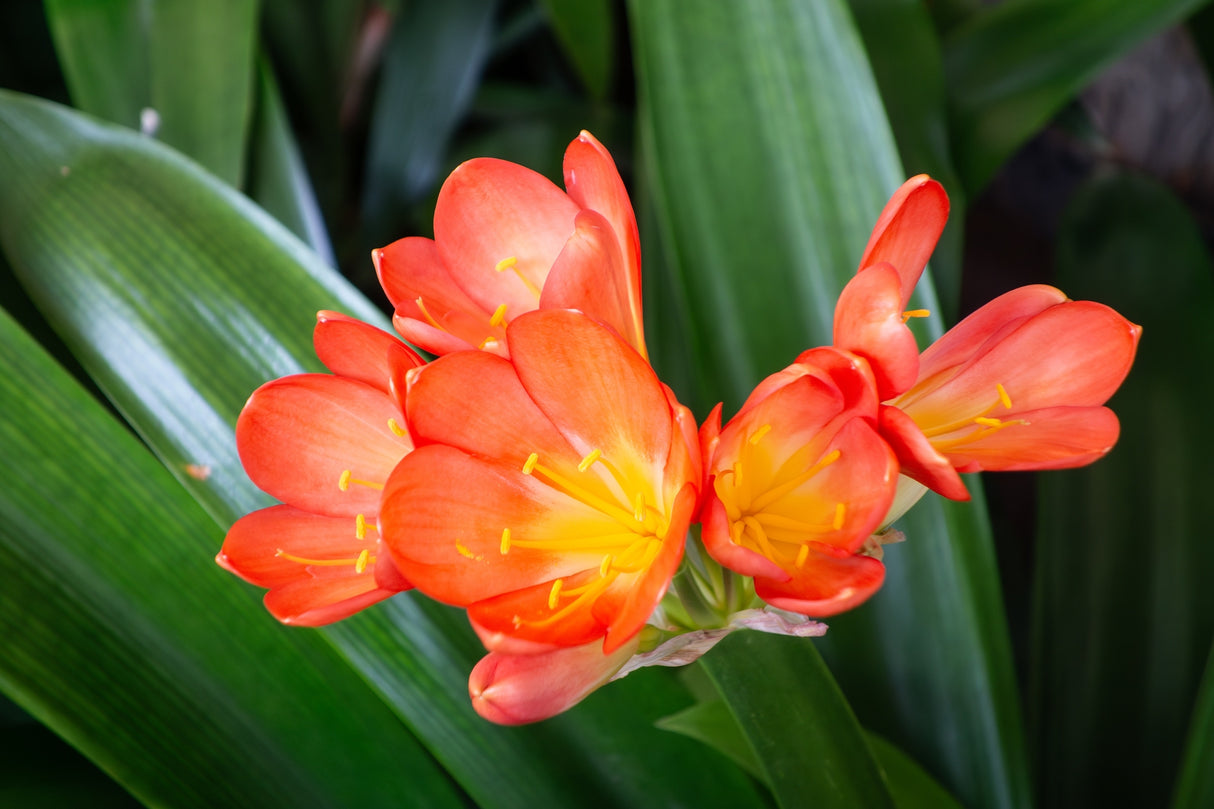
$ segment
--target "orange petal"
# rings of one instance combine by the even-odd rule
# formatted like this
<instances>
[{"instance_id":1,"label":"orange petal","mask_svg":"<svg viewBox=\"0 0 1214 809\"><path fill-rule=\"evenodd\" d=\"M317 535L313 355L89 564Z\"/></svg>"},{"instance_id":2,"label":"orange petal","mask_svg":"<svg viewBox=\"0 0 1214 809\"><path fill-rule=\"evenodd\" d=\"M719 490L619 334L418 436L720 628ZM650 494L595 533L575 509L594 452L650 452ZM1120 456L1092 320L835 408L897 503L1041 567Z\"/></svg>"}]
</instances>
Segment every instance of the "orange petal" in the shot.
<instances>
[{"instance_id":1,"label":"orange petal","mask_svg":"<svg viewBox=\"0 0 1214 809\"><path fill-rule=\"evenodd\" d=\"M469 680L469 691L474 709L485 719L503 725L518 725L542 720L568 710L610 679L636 652L637 644L635 640L606 655L598 642L531 655L489 654L474 667Z\"/></svg>"},{"instance_id":2,"label":"orange petal","mask_svg":"<svg viewBox=\"0 0 1214 809\"><path fill-rule=\"evenodd\" d=\"M598 212L605 218L618 242L623 263L628 317L631 330L621 330L621 334L645 356L642 309L640 241L634 212L626 189L608 151L590 133L583 131L567 148L564 160L564 178L569 197L582 208Z\"/></svg>"},{"instance_id":3,"label":"orange petal","mask_svg":"<svg viewBox=\"0 0 1214 809\"><path fill-rule=\"evenodd\" d=\"M229 531L217 559L221 566L251 583L270 588L265 605L282 622L313 626L341 619L369 605L410 587L375 541L373 514L369 538L358 540L353 517L325 517L286 506L275 506L254 512L240 519ZM359 572L357 561L364 550L370 550L369 561ZM309 564L303 560L334 562L338 564ZM387 568L381 577L380 566Z\"/></svg>"},{"instance_id":4,"label":"orange petal","mask_svg":"<svg viewBox=\"0 0 1214 809\"><path fill-rule=\"evenodd\" d=\"M508 331L513 363L528 394L582 457L597 449L630 479L661 481L671 444L672 416L663 387L646 361L614 333L581 313L564 310L546 310L525 314L512 323Z\"/></svg>"},{"instance_id":5,"label":"orange petal","mask_svg":"<svg viewBox=\"0 0 1214 809\"><path fill-rule=\"evenodd\" d=\"M916 382L919 370L919 350L914 335L904 322L899 275L891 265L883 263L869 267L860 272L847 284L838 301L835 312L833 341L836 348L853 352L867 359L875 376L879 399L885 400L904 392Z\"/></svg>"},{"instance_id":6,"label":"orange petal","mask_svg":"<svg viewBox=\"0 0 1214 809\"><path fill-rule=\"evenodd\" d=\"M870 556L837 553L830 549L811 547L803 565L793 571L790 580L781 582L762 578L755 579L756 594L772 606L813 617L828 617L856 607L868 599L880 588L884 578L884 565Z\"/></svg>"},{"instance_id":7,"label":"orange petal","mask_svg":"<svg viewBox=\"0 0 1214 809\"><path fill-rule=\"evenodd\" d=\"M257 486L277 499L306 511L335 516L377 513L381 486L397 462L413 448L408 438L396 435L389 427L389 420L402 421L402 414L388 395L366 384L351 379L320 374L302 374L274 380L255 391L246 404L236 425L236 443L245 471ZM355 482L350 483L344 492L338 484L347 469Z\"/></svg>"},{"instance_id":8,"label":"orange petal","mask_svg":"<svg viewBox=\"0 0 1214 809\"><path fill-rule=\"evenodd\" d=\"M476 624L489 631L508 634L517 640L545 643L560 647L577 646L604 638L608 624L595 613L593 601L575 602L572 597L561 600L553 607L551 597L557 576L550 580L527 587L517 589L468 605L468 617ZM599 579L597 568L559 577L565 590L593 586Z\"/></svg>"},{"instance_id":9,"label":"orange petal","mask_svg":"<svg viewBox=\"0 0 1214 809\"><path fill-rule=\"evenodd\" d=\"M951 461L935 449L917 425L911 418L896 407L883 405L880 410L879 427L882 437L887 441L898 458L902 473L948 498L960 501L968 501L970 496Z\"/></svg>"},{"instance_id":10,"label":"orange petal","mask_svg":"<svg viewBox=\"0 0 1214 809\"><path fill-rule=\"evenodd\" d=\"M363 382L387 393L390 376L389 357L395 355L395 361L416 367L424 364L424 360L395 337L365 322L332 311L320 311L317 316L318 321L313 334L314 347L319 358L334 374Z\"/></svg>"},{"instance_id":11,"label":"orange petal","mask_svg":"<svg viewBox=\"0 0 1214 809\"><path fill-rule=\"evenodd\" d=\"M833 347L818 347L802 352L793 366L832 385L843 395L843 408L855 415L870 418L876 418L878 406L876 379L868 361L856 354Z\"/></svg>"},{"instance_id":12,"label":"orange petal","mask_svg":"<svg viewBox=\"0 0 1214 809\"><path fill-rule=\"evenodd\" d=\"M1060 406L1094 406L1103 404L1123 381L1131 366L1141 330L1109 307L1094 302L1074 301L1053 306L1023 321L1018 327L987 340L967 362L953 370L944 381L926 380L918 384L896 403L931 436L935 428L982 416L1013 418L1017 412ZM1000 385L1011 403L1010 409L1001 403Z\"/></svg>"},{"instance_id":13,"label":"orange petal","mask_svg":"<svg viewBox=\"0 0 1214 809\"><path fill-rule=\"evenodd\" d=\"M920 359L920 379L927 379L942 371L963 363L976 353L996 333L1003 334L1019 325L1029 318L1068 300L1060 290L1048 285L1026 285L1000 295L965 318L925 350Z\"/></svg>"},{"instance_id":14,"label":"orange petal","mask_svg":"<svg viewBox=\"0 0 1214 809\"><path fill-rule=\"evenodd\" d=\"M520 165L491 158L478 158L461 164L444 182L437 201L434 221L435 241L443 262L460 288L485 311L491 312L504 303L510 312L519 313L536 308L538 297L534 291L542 288L548 272L571 234L578 207L568 196L543 176ZM501 261L514 259L512 270L496 271Z\"/></svg>"},{"instance_id":15,"label":"orange petal","mask_svg":"<svg viewBox=\"0 0 1214 809\"><path fill-rule=\"evenodd\" d=\"M563 248L549 274L540 298L540 308L561 308L576 309L611 326L640 353L644 352L643 325L634 321L618 242L607 221L595 211L583 210L575 218L575 231Z\"/></svg>"},{"instance_id":16,"label":"orange petal","mask_svg":"<svg viewBox=\"0 0 1214 809\"><path fill-rule=\"evenodd\" d=\"M1015 422L975 440L966 442L944 451L951 463L962 472L1036 470L1071 468L1085 465L1098 459L1112 449L1119 435L1119 422L1114 412L1104 407L1058 407L1017 413ZM934 440L940 442L949 439L946 434Z\"/></svg>"},{"instance_id":17,"label":"orange petal","mask_svg":"<svg viewBox=\"0 0 1214 809\"><path fill-rule=\"evenodd\" d=\"M926 175L919 175L906 181L889 200L877 222L859 264L860 270L882 262L892 265L899 273L901 294L900 309L905 309L914 288L933 251L947 220L949 205L947 195L940 184Z\"/></svg>"}]
</instances>

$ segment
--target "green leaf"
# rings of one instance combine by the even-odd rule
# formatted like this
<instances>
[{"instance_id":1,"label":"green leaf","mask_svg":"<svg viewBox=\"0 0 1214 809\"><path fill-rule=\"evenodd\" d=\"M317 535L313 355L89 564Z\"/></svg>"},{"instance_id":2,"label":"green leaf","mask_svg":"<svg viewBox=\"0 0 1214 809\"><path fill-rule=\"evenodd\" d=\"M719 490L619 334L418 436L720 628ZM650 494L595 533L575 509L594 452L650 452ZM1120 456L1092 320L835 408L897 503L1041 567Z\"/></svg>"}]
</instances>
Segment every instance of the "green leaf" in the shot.
<instances>
[{"instance_id":1,"label":"green leaf","mask_svg":"<svg viewBox=\"0 0 1214 809\"><path fill-rule=\"evenodd\" d=\"M1200 809L1214 804L1214 647L1212 647L1192 717L1185 748L1183 765L1177 783L1171 809Z\"/></svg>"},{"instance_id":2,"label":"green leaf","mask_svg":"<svg viewBox=\"0 0 1214 809\"><path fill-rule=\"evenodd\" d=\"M922 769L912 758L877 734L866 733L867 742L885 777L897 809L960 809L960 804Z\"/></svg>"},{"instance_id":3,"label":"green leaf","mask_svg":"<svg viewBox=\"0 0 1214 809\"><path fill-rule=\"evenodd\" d=\"M249 392L269 378L317 366L310 344L312 312L333 307L382 325L384 318L278 224L242 197L153 141L87 120L63 108L9 94L0 94L0 173L9 180L0 187L0 240L28 290L98 382L141 434L223 526L268 501L245 477L234 448L233 423ZM676 804L690 789L674 774L695 761L695 744L659 733L648 724L688 703L684 692L657 678L628 679L612 692L632 696L616 704L594 703L574 716L532 728L497 728L473 715L465 681L479 647L459 612L408 594L324 631L387 703L402 717L475 800L487 808L580 805L591 783L605 803L655 807ZM723 795L736 806L757 805L755 790L739 770L723 765L699 777L691 790L708 801ZM263 610L250 606L236 622L260 626L272 623ZM186 462L209 468L205 481L183 473ZM220 544L216 535L201 557L219 575L209 560ZM222 573L228 588L239 589L237 581ZM612 762L609 774L599 772L603 760ZM311 638L313 630L291 630Z\"/></svg>"},{"instance_id":4,"label":"green leaf","mask_svg":"<svg viewBox=\"0 0 1214 809\"><path fill-rule=\"evenodd\" d=\"M377 245L400 236L393 231L402 206L414 201L437 181L446 143L470 103L491 44L495 0L452 0L441 3L410 3L395 23L386 49L382 75L375 100L369 140L363 208L369 236Z\"/></svg>"},{"instance_id":5,"label":"green leaf","mask_svg":"<svg viewBox=\"0 0 1214 809\"><path fill-rule=\"evenodd\" d=\"M952 113L952 140L958 171L971 195L977 194L1014 151L1033 135L1105 66L1155 32L1176 23L1204 4L1205 0L1138 0L1111 4L1105 0L1009 0L975 14L951 32L945 43L945 67Z\"/></svg>"},{"instance_id":6,"label":"green leaf","mask_svg":"<svg viewBox=\"0 0 1214 809\"><path fill-rule=\"evenodd\" d=\"M608 0L539 0L567 55L572 62L590 95L597 100L603 100L610 89L613 67L615 29L612 5Z\"/></svg>"},{"instance_id":7,"label":"green leaf","mask_svg":"<svg viewBox=\"0 0 1214 809\"><path fill-rule=\"evenodd\" d=\"M735 632L700 661L746 736L781 807L787 809L804 806L877 809L894 805L860 727L812 642L751 632Z\"/></svg>"},{"instance_id":8,"label":"green leaf","mask_svg":"<svg viewBox=\"0 0 1214 809\"><path fill-rule=\"evenodd\" d=\"M6 651L0 658L0 690L87 755L145 803L179 807L238 806L461 805L442 773L361 679L318 637L246 620L253 594L233 584L210 560L219 537L217 527L145 449L39 349L6 314L0 315L0 453L19 472L0 491L0 620Z\"/></svg>"},{"instance_id":9,"label":"green leaf","mask_svg":"<svg viewBox=\"0 0 1214 809\"><path fill-rule=\"evenodd\" d=\"M301 239L330 266L337 266L322 215L293 135L272 70L263 58L258 69L258 105L251 135L251 155L248 194L253 200Z\"/></svg>"},{"instance_id":10,"label":"green leaf","mask_svg":"<svg viewBox=\"0 0 1214 809\"><path fill-rule=\"evenodd\" d=\"M933 276L944 322L951 323L957 320L961 289L962 232L965 206L964 190L952 164L946 115L942 51L926 6L918 0L849 0L849 4L865 46L905 171L909 175L927 173L943 184L949 194L952 216L932 258Z\"/></svg>"},{"instance_id":11,"label":"green leaf","mask_svg":"<svg viewBox=\"0 0 1214 809\"><path fill-rule=\"evenodd\" d=\"M699 703L662 719L656 724L662 729L682 734L702 742L728 757L756 778L766 782L767 775L748 738L724 700L719 698Z\"/></svg>"},{"instance_id":12,"label":"green leaf","mask_svg":"<svg viewBox=\"0 0 1214 809\"><path fill-rule=\"evenodd\" d=\"M1214 632L1214 591L1209 584L1214 548L1205 535L1214 476L1208 457L1214 433L1207 411L1214 394L1214 336L1207 325L1214 303L1212 268L1201 233L1181 203L1161 185L1133 176L1112 176L1080 188L1066 214L1059 234L1057 283L1070 297L1105 302L1144 328L1138 355L1126 383L1109 403L1121 420L1121 437L1110 455L1086 469L1040 475L1032 704L1045 806L1069 806L1078 801L1116 805L1164 806L1181 760L1181 743Z\"/></svg>"},{"instance_id":13,"label":"green leaf","mask_svg":"<svg viewBox=\"0 0 1214 809\"><path fill-rule=\"evenodd\" d=\"M713 402L724 398L728 414L764 375L776 371L812 345L829 343L836 296L852 274L887 197L903 179L873 80L852 24L841 3L763 0L689 8L672 0L636 0L630 7L640 86L646 187L652 189L661 263L673 269L673 281L648 274L647 289L661 291L664 311L689 323L688 338L650 343L663 378L687 379L696 386L677 389L702 415ZM947 506L929 499L905 518L909 542L887 552L887 586L867 608L835 619L823 649L865 724L888 736L940 778L966 806L1027 806L1028 782L1016 688L989 531L978 491L974 506ZM917 306L937 310L929 281L920 285ZM927 324L932 335L939 335L939 318Z\"/></svg>"},{"instance_id":14,"label":"green leaf","mask_svg":"<svg viewBox=\"0 0 1214 809\"><path fill-rule=\"evenodd\" d=\"M75 104L86 111L135 129L141 126L144 108L156 111L155 137L186 153L228 183L239 188L243 180L245 141L251 117L257 0L183 0L149 3L138 0L48 0L47 11L60 59Z\"/></svg>"}]
</instances>

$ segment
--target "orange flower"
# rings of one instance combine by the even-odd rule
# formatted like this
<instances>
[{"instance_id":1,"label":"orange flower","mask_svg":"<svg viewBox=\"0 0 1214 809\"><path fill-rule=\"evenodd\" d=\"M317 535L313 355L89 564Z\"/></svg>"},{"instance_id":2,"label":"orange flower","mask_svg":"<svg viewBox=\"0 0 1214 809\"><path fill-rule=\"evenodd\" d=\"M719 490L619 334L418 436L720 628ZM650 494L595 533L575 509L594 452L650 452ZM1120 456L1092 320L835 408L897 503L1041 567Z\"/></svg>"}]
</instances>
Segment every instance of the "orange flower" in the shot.
<instances>
[{"instance_id":1,"label":"orange flower","mask_svg":"<svg viewBox=\"0 0 1214 809\"><path fill-rule=\"evenodd\" d=\"M591 135L584 131L568 146L563 164L567 194L539 174L516 164L492 158L473 159L459 166L445 182L438 197L434 222L435 240L410 236L372 253L381 283L395 309L395 326L406 339L436 354L477 347L507 356L506 326L517 316L536 309L575 308L614 327L642 356L646 355L641 307L640 252L635 218L625 187L607 150Z\"/></svg>"},{"instance_id":2,"label":"orange flower","mask_svg":"<svg viewBox=\"0 0 1214 809\"><path fill-rule=\"evenodd\" d=\"M883 582L884 568L879 560L862 552L871 533L878 529L894 497L898 468L894 455L876 431L877 404L875 382L865 360L828 347L805 352L793 365L762 382L733 419L721 430L719 405L701 431L708 479L702 521L704 546L721 565L755 578L755 593L773 606L809 615L828 616L856 606L874 593Z\"/></svg>"},{"instance_id":3,"label":"orange flower","mask_svg":"<svg viewBox=\"0 0 1214 809\"><path fill-rule=\"evenodd\" d=\"M883 404L879 418L880 432L896 452L904 474L950 498L962 500L970 497L957 472L1067 468L1087 464L1109 451L1119 436L1116 415L1102 406L1129 372L1141 330L1111 309L1097 303L1069 301L1062 292L1048 286L1029 286L1008 292L968 317L920 355L906 319L928 313L904 310L943 229L948 209L947 197L939 184L922 174L906 182L890 200L880 218L854 278L843 290L835 311L834 344L864 357L871 364Z\"/></svg>"},{"instance_id":4,"label":"orange flower","mask_svg":"<svg viewBox=\"0 0 1214 809\"><path fill-rule=\"evenodd\" d=\"M417 449L403 459L389 478L380 514L380 529L400 569L419 590L443 602L465 607L478 631L512 646L490 650L516 654L521 643L530 654L600 641L605 655L629 644L653 613L682 557L684 538L696 504L701 473L693 418L660 383L645 360L611 330L574 310L543 310L519 316L508 326L509 360L486 352L454 352L410 374L407 412Z\"/></svg>"},{"instance_id":5,"label":"orange flower","mask_svg":"<svg viewBox=\"0 0 1214 809\"><path fill-rule=\"evenodd\" d=\"M1112 309L1096 302L1072 301L1054 287L1035 284L1008 292L971 314L922 353L917 383L881 411L881 431L898 454L905 474L955 500L969 497L957 473L985 470L1038 470L1068 468L1088 464L1107 453L1116 442L1120 426L1114 413L1103 405L1122 383L1132 364L1141 330Z\"/></svg>"},{"instance_id":6,"label":"orange flower","mask_svg":"<svg viewBox=\"0 0 1214 809\"><path fill-rule=\"evenodd\" d=\"M256 485L284 503L245 515L229 531L216 561L227 570L256 585L269 588L265 598L266 609L284 623L314 626L339 620L411 586L386 553L376 527L381 490L395 464L414 448L390 384L394 367L415 368L424 362L396 338L364 323L332 312L320 312L313 338L318 357L334 374L299 374L272 381L252 393L235 426L237 445L245 470Z\"/></svg>"}]
</instances>

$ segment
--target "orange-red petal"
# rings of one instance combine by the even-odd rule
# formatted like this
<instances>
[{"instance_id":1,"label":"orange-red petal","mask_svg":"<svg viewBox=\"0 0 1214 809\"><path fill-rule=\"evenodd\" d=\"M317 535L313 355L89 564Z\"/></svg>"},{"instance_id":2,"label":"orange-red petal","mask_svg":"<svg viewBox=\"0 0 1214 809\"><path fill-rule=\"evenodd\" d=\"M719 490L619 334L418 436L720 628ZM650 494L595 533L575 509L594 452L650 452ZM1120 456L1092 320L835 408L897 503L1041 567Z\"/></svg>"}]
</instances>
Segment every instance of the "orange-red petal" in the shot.
<instances>
[{"instance_id":1,"label":"orange-red petal","mask_svg":"<svg viewBox=\"0 0 1214 809\"><path fill-rule=\"evenodd\" d=\"M357 380L320 374L302 374L274 380L255 391L246 404L236 425L237 447L246 472L259 488L285 503L313 513L337 516L377 512L381 487L396 463L413 448L408 437L396 434L389 426L389 420L401 421L402 415L388 394ZM347 469L352 480L343 492L339 484Z\"/></svg>"},{"instance_id":2,"label":"orange-red petal","mask_svg":"<svg viewBox=\"0 0 1214 809\"><path fill-rule=\"evenodd\" d=\"M859 264L860 271L883 262L892 265L900 276L901 308L905 309L907 302L933 251L946 223L949 207L947 195L940 184L926 175L918 175L907 180L894 194L885 207L874 228Z\"/></svg>"},{"instance_id":3,"label":"orange-red petal","mask_svg":"<svg viewBox=\"0 0 1214 809\"><path fill-rule=\"evenodd\" d=\"M828 617L853 608L867 600L880 588L884 578L884 565L874 558L858 554L840 553L831 548L811 546L803 566L794 570L790 579L783 581L761 578L755 580L756 594L772 606L814 617Z\"/></svg>"},{"instance_id":4,"label":"orange-red petal","mask_svg":"<svg viewBox=\"0 0 1214 809\"><path fill-rule=\"evenodd\" d=\"M1017 413L1014 422L979 439L965 442L946 450L950 462L961 472L1036 470L1072 468L1088 464L1107 454L1115 444L1119 435L1119 422L1114 412L1105 407L1058 407ZM942 436L937 442L947 441L948 436Z\"/></svg>"},{"instance_id":5,"label":"orange-red petal","mask_svg":"<svg viewBox=\"0 0 1214 809\"><path fill-rule=\"evenodd\" d=\"M875 376L879 400L885 400L904 392L916 382L919 370L919 350L915 337L904 322L899 275L891 265L883 263L864 269L850 281L841 294L835 310L833 343L836 348L852 352L867 359Z\"/></svg>"},{"instance_id":6,"label":"orange-red petal","mask_svg":"<svg viewBox=\"0 0 1214 809\"><path fill-rule=\"evenodd\" d=\"M318 357L334 374L363 382L388 393L388 381L391 377L390 359L414 367L424 365L424 360L394 336L360 320L336 312L322 311L317 314L317 324L313 333L313 342Z\"/></svg>"},{"instance_id":7,"label":"orange-red petal","mask_svg":"<svg viewBox=\"0 0 1214 809\"><path fill-rule=\"evenodd\" d=\"M937 451L932 445L917 424L907 415L896 407L884 405L880 409L879 426L881 434L897 456L903 474L944 496L959 501L970 500L970 495L949 458Z\"/></svg>"}]
</instances>

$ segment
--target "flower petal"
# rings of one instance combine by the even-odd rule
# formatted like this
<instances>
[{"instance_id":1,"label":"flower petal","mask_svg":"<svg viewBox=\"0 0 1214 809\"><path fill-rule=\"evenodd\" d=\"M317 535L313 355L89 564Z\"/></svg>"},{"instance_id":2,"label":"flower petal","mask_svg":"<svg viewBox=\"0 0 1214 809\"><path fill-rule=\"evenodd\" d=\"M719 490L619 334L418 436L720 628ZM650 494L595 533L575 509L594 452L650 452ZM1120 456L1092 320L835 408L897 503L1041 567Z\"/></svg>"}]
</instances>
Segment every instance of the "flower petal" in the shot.
<instances>
[{"instance_id":1,"label":"flower petal","mask_svg":"<svg viewBox=\"0 0 1214 809\"><path fill-rule=\"evenodd\" d=\"M725 506L715 492L710 491L703 508L701 537L707 551L723 567L746 576L780 579L788 576L779 565L761 554L733 542L730 533L731 522L728 518Z\"/></svg>"},{"instance_id":2,"label":"flower petal","mask_svg":"<svg viewBox=\"0 0 1214 809\"><path fill-rule=\"evenodd\" d=\"M955 449L945 450L949 461L961 472L1036 470L1072 468L1092 463L1112 449L1119 435L1119 422L1115 414L1106 407L1057 407L1019 413L1013 423L977 439L959 444ZM937 445L948 439L947 435L936 439Z\"/></svg>"},{"instance_id":3,"label":"flower petal","mask_svg":"<svg viewBox=\"0 0 1214 809\"><path fill-rule=\"evenodd\" d=\"M231 527L216 561L227 570L256 585L270 588L265 605L276 618L286 623L314 626L339 620L410 586L397 572L384 548L377 547L372 523L369 538L358 539L354 518L317 516L288 506L275 506L248 514ZM370 551L361 567L358 562L363 551Z\"/></svg>"},{"instance_id":4,"label":"flower petal","mask_svg":"<svg viewBox=\"0 0 1214 809\"><path fill-rule=\"evenodd\" d=\"M931 436L933 428L973 419L977 415L1005 418L1020 412L1058 406L1094 406L1103 404L1123 381L1132 363L1141 329L1107 306L1093 302L1073 301L1053 306L1028 319L996 341L986 340L983 352L975 355L939 384L927 379L918 384L896 403ZM1001 399L1010 400L1010 409Z\"/></svg>"},{"instance_id":5,"label":"flower petal","mask_svg":"<svg viewBox=\"0 0 1214 809\"><path fill-rule=\"evenodd\" d=\"M906 181L889 200L877 222L859 264L860 270L882 262L890 264L897 270L901 280L901 297L900 308L904 310L946 224L949 207L947 195L940 184L926 175L919 175Z\"/></svg>"},{"instance_id":6,"label":"flower petal","mask_svg":"<svg viewBox=\"0 0 1214 809\"><path fill-rule=\"evenodd\" d=\"M966 501L971 497L950 460L935 449L913 419L896 407L884 405L880 409L879 428L882 436L896 454L903 474L953 500Z\"/></svg>"},{"instance_id":7,"label":"flower petal","mask_svg":"<svg viewBox=\"0 0 1214 809\"><path fill-rule=\"evenodd\" d=\"M618 242L623 263L627 306L627 321L632 327L631 331L621 330L621 334L644 356L644 345L641 284L641 259L639 235L635 215L626 189L608 151L588 132L582 131L566 150L564 161L564 176L568 196L580 207L598 212L605 218Z\"/></svg>"},{"instance_id":8,"label":"flower petal","mask_svg":"<svg viewBox=\"0 0 1214 809\"><path fill-rule=\"evenodd\" d=\"M322 374L301 374L274 380L255 391L246 404L236 425L237 447L246 472L258 487L285 503L307 511L334 516L377 513L381 486L397 462L413 448L410 440L391 431L388 420L402 421L402 414L388 395L360 381ZM347 469L354 480L344 492L338 484Z\"/></svg>"},{"instance_id":9,"label":"flower petal","mask_svg":"<svg viewBox=\"0 0 1214 809\"><path fill-rule=\"evenodd\" d=\"M836 348L856 353L868 360L875 377L880 401L892 398L911 387L916 381L919 371L919 349L914 335L904 322L899 275L891 265L883 263L863 269L847 284L838 301L835 312L833 341Z\"/></svg>"},{"instance_id":10,"label":"flower petal","mask_svg":"<svg viewBox=\"0 0 1214 809\"><path fill-rule=\"evenodd\" d=\"M391 377L389 357L395 355L395 361L414 367L422 366L425 361L407 346L393 336L367 323L336 312L322 311L317 314L317 323L313 335L314 346L318 357L334 374L358 380L388 393L388 382Z\"/></svg>"},{"instance_id":11,"label":"flower petal","mask_svg":"<svg viewBox=\"0 0 1214 809\"><path fill-rule=\"evenodd\" d=\"M814 617L828 617L856 607L868 599L880 588L884 578L884 567L881 562L869 556L836 552L832 549L811 546L803 566L794 570L791 579L783 582L762 578L755 579L756 594L765 601L775 607Z\"/></svg>"},{"instance_id":12,"label":"flower petal","mask_svg":"<svg viewBox=\"0 0 1214 809\"><path fill-rule=\"evenodd\" d=\"M474 667L469 680L469 691L474 709L485 719L503 725L518 725L543 720L569 709L612 678L636 651L637 644L635 640L606 655L598 642L531 655L514 655L491 652Z\"/></svg>"},{"instance_id":13,"label":"flower petal","mask_svg":"<svg viewBox=\"0 0 1214 809\"><path fill-rule=\"evenodd\" d=\"M661 481L671 445L672 417L664 389L647 362L615 334L582 313L564 310L545 310L525 314L509 325L508 334L513 364L528 394L582 457L598 449L627 479ZM679 480L673 490L666 493L673 499L683 483Z\"/></svg>"},{"instance_id":14,"label":"flower petal","mask_svg":"<svg viewBox=\"0 0 1214 809\"><path fill-rule=\"evenodd\" d=\"M548 275L540 299L540 308L561 308L576 309L611 326L640 353L644 355L643 323L634 321L618 242L607 221L595 211L583 210L575 217L575 233L569 238Z\"/></svg>"},{"instance_id":15,"label":"flower petal","mask_svg":"<svg viewBox=\"0 0 1214 809\"><path fill-rule=\"evenodd\" d=\"M457 284L485 311L493 312L503 303L511 313L534 309L548 272L571 234L578 207L566 194L540 174L517 164L491 158L478 158L459 165L443 184L436 204L434 227L439 254ZM509 269L497 271L502 261L514 260Z\"/></svg>"},{"instance_id":16,"label":"flower petal","mask_svg":"<svg viewBox=\"0 0 1214 809\"><path fill-rule=\"evenodd\" d=\"M1020 325L1026 319L1068 300L1064 293L1051 286L1038 284L1019 287L995 298L966 317L926 349L920 357L920 379L927 379L944 370L963 363L976 353L993 336Z\"/></svg>"}]
</instances>

